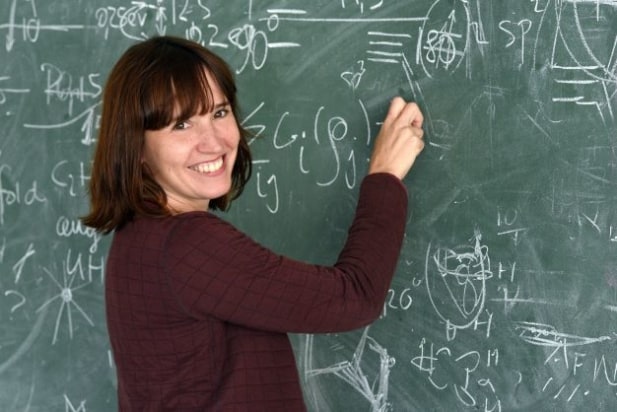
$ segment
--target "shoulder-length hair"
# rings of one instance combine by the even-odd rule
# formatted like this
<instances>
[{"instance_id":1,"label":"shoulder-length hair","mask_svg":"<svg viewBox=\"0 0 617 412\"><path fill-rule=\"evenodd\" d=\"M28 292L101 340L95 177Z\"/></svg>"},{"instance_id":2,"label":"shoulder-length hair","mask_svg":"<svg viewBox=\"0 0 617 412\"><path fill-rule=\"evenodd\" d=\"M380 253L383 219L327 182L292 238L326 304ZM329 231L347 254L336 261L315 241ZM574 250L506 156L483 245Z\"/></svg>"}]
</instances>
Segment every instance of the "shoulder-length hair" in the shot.
<instances>
[{"instance_id":1,"label":"shoulder-length hair","mask_svg":"<svg viewBox=\"0 0 617 412\"><path fill-rule=\"evenodd\" d=\"M168 125L176 118L187 118L198 113L204 114L211 110L213 104L212 91L205 74L206 70L218 85L230 104L241 136L236 160L232 172L232 186L228 193L209 202L209 209L227 210L234 199L240 195L251 174L251 156L248 144L248 132L240 125L237 114L236 87L232 72L224 60L199 44L180 38L164 36L149 39L130 47L120 58L112 69L105 86L99 134L93 162L89 187L90 212L81 219L84 224L104 233L117 229L137 215L160 217L171 215L165 193L142 160L146 130L158 130Z\"/></svg>"}]
</instances>

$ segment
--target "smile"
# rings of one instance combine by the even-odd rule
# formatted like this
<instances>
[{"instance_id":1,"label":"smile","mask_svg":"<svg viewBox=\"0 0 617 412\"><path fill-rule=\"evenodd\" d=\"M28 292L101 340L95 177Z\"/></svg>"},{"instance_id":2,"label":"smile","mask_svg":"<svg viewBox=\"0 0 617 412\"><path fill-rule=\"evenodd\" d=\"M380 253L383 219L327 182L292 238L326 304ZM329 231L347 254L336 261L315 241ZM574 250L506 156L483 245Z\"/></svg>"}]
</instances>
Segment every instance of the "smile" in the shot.
<instances>
[{"instance_id":1,"label":"smile","mask_svg":"<svg viewBox=\"0 0 617 412\"><path fill-rule=\"evenodd\" d=\"M219 170L223 167L223 158L221 157L211 162L206 162L190 167L190 169L203 174L213 173Z\"/></svg>"}]
</instances>

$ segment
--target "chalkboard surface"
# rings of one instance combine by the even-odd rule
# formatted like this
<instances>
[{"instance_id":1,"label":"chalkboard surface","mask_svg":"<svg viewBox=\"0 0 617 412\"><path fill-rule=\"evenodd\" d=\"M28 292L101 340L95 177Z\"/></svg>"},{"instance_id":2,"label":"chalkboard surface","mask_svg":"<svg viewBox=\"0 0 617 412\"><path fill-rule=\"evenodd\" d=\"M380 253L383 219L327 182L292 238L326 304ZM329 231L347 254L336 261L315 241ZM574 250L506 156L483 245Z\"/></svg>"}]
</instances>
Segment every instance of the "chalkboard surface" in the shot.
<instances>
[{"instance_id":1,"label":"chalkboard surface","mask_svg":"<svg viewBox=\"0 0 617 412\"><path fill-rule=\"evenodd\" d=\"M617 411L617 125L617 3L612 0L542 0L520 1L445 0L215 1L211 0L80 1L4 0L0 6L0 265L0 410L88 412L116 410L115 371L106 336L103 289L105 255L110 241L78 223L87 208L86 190L99 122L101 91L111 66L123 51L139 39L158 34L173 34L201 41L230 62L239 83L242 123L253 132L254 175L242 197L224 217L276 252L316 263L333 263L345 237L373 141L390 99L397 94L419 103L425 113L426 148L405 183L410 191L410 214L401 259L381 318L367 329L343 334L292 337L310 411Z\"/></svg>"}]
</instances>

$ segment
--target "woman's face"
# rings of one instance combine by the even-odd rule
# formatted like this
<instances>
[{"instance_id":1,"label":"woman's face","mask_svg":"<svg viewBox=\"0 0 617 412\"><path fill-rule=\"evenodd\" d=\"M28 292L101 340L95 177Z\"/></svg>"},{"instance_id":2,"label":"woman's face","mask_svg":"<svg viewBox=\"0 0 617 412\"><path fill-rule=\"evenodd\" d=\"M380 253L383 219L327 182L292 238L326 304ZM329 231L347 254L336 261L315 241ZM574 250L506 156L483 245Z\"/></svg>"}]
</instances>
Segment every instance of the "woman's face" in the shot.
<instances>
[{"instance_id":1,"label":"woman's face","mask_svg":"<svg viewBox=\"0 0 617 412\"><path fill-rule=\"evenodd\" d=\"M145 132L145 142L143 160L149 167L155 180L163 189L167 196L167 206L174 213L208 210L209 201L227 194L231 188L233 167L236 159L240 133L233 113L227 99L209 73L207 73L207 79L212 91L213 107L211 111L203 115L197 114L187 119L180 119L160 130L150 130Z\"/></svg>"}]
</instances>

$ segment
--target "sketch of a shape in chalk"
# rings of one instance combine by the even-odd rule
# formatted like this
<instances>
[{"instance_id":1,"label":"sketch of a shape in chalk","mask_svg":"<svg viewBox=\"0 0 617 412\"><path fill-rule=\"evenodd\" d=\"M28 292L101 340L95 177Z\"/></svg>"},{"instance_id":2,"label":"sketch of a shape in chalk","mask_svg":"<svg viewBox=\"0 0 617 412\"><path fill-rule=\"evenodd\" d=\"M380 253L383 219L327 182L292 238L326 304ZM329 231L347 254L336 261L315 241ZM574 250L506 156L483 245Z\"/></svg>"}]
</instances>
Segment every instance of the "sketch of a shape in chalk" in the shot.
<instances>
[{"instance_id":1,"label":"sketch of a shape in chalk","mask_svg":"<svg viewBox=\"0 0 617 412\"><path fill-rule=\"evenodd\" d=\"M354 390L362 395L371 404L371 412L385 412L391 410L390 404L388 402L388 387L390 370L394 365L395 359L388 355L386 348L380 345L375 339L368 335L369 327L365 327L362 336L354 352L352 360L340 362L323 368L311 368L313 344L313 336L309 334L306 338L305 367L305 374L306 378L321 375L331 374L341 379L350 385ZM365 358L366 353L366 349L378 353L380 362L379 369L379 375L371 380L363 370L362 365L367 362Z\"/></svg>"},{"instance_id":2,"label":"sketch of a shape in chalk","mask_svg":"<svg viewBox=\"0 0 617 412\"><path fill-rule=\"evenodd\" d=\"M439 73L451 74L460 67L464 67L467 77L471 76L471 63L469 59L472 53L476 51L483 55L485 51L485 47L488 43L484 29L480 11L481 2L468 0L450 1L435 0L429 9L419 32L417 49L415 54L416 58L416 63L420 65L427 76L432 78Z\"/></svg>"},{"instance_id":3,"label":"sketch of a shape in chalk","mask_svg":"<svg viewBox=\"0 0 617 412\"><path fill-rule=\"evenodd\" d=\"M617 37L605 22L604 12L613 13L617 7L617 3L613 1L577 1L569 0L557 4L554 8L556 22L550 60L551 68L555 73L555 84L572 86L566 89L560 88L563 93L552 98L553 102L591 107L597 111L605 124L614 117L613 103L617 92ZM593 43L604 45L608 42L609 48L592 48ZM601 42L597 41L599 36L605 36L606 40Z\"/></svg>"},{"instance_id":4,"label":"sketch of a shape in chalk","mask_svg":"<svg viewBox=\"0 0 617 412\"><path fill-rule=\"evenodd\" d=\"M42 268L59 289L59 293L55 295L42 304L36 311L37 313L44 309L56 301L60 301L60 305L56 318L52 343L54 345L57 341L60 324L65 311L66 315L70 338L72 339L73 335L73 314L72 309L77 310L90 325L94 327L94 323L82 308L75 300L74 292L86 286L88 282L73 288L73 283L76 277L75 275L69 277L64 271L62 285L47 268Z\"/></svg>"},{"instance_id":5,"label":"sketch of a shape in chalk","mask_svg":"<svg viewBox=\"0 0 617 412\"><path fill-rule=\"evenodd\" d=\"M427 294L436 313L446 323L446 327L449 334L455 334L458 329L466 329L475 324L485 307L487 282L493 276L491 269L487 246L481 243L481 233L476 230L472 239L473 245L465 244L453 249L445 248L434 248L430 243L427 249L425 267L425 282L427 289Z\"/></svg>"}]
</instances>

